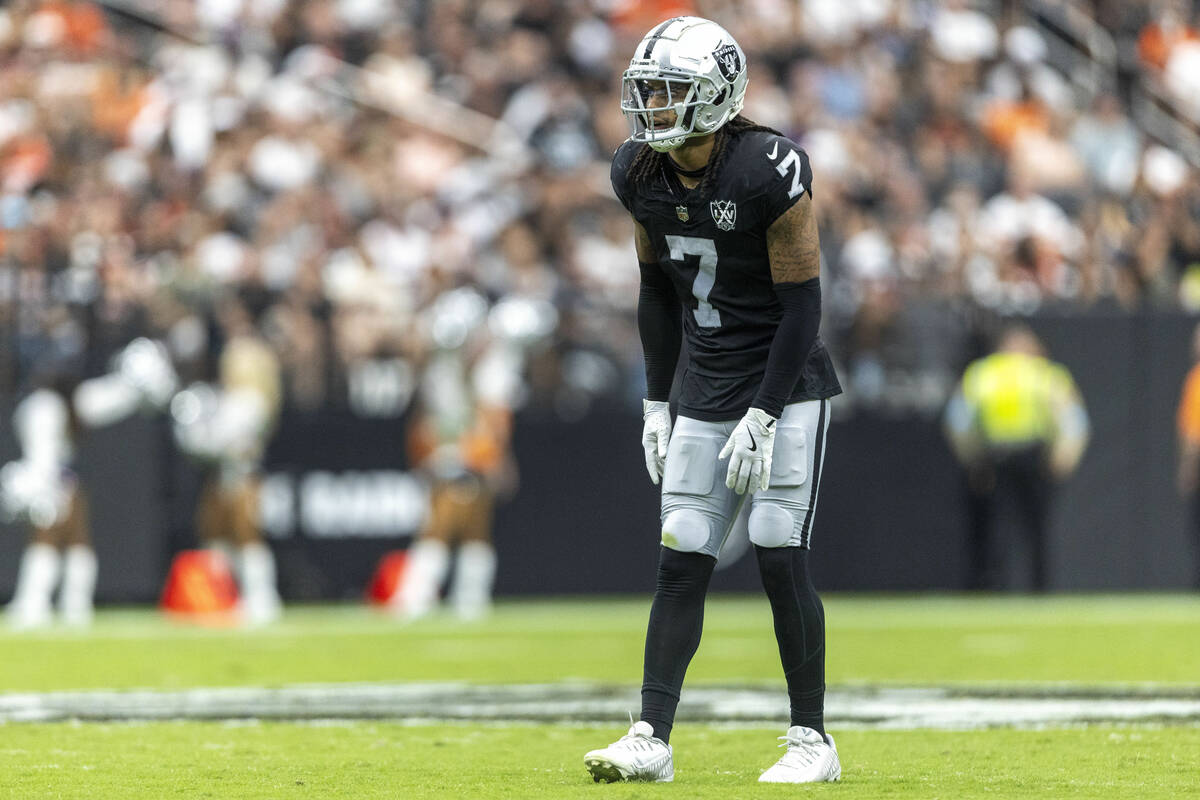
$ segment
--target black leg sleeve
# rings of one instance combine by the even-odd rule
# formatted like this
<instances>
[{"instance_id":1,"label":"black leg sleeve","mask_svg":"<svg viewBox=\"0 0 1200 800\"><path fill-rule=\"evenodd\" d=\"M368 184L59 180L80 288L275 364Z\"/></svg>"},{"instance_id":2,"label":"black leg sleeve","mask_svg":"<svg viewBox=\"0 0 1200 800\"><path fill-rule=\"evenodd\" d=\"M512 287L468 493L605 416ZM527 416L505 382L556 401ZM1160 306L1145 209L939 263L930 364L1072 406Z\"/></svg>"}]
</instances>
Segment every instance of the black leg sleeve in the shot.
<instances>
[{"instance_id":1,"label":"black leg sleeve","mask_svg":"<svg viewBox=\"0 0 1200 800\"><path fill-rule=\"evenodd\" d=\"M825 631L823 606L811 582L807 567L807 550L799 547L764 548L756 545L755 549L763 585L773 611L775 631L789 695L791 724L809 727L823 734Z\"/></svg>"},{"instance_id":2,"label":"black leg sleeve","mask_svg":"<svg viewBox=\"0 0 1200 800\"><path fill-rule=\"evenodd\" d=\"M705 554L679 552L663 547L661 551L656 590L652 606L646 638L641 719L651 724L658 739L668 742L686 670L699 645L702 629L705 595L717 560Z\"/></svg>"}]
</instances>

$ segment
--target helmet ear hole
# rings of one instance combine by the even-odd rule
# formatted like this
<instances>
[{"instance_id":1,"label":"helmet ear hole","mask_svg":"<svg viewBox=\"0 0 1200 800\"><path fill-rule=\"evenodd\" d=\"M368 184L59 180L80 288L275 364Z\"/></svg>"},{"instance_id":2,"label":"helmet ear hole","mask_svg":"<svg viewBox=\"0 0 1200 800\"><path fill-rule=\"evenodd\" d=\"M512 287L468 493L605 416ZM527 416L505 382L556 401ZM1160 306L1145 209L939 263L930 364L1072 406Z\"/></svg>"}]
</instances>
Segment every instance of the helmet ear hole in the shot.
<instances>
[{"instance_id":1,"label":"helmet ear hole","mask_svg":"<svg viewBox=\"0 0 1200 800\"><path fill-rule=\"evenodd\" d=\"M714 105L720 105L725 99L727 93L727 89L723 88L710 102Z\"/></svg>"}]
</instances>

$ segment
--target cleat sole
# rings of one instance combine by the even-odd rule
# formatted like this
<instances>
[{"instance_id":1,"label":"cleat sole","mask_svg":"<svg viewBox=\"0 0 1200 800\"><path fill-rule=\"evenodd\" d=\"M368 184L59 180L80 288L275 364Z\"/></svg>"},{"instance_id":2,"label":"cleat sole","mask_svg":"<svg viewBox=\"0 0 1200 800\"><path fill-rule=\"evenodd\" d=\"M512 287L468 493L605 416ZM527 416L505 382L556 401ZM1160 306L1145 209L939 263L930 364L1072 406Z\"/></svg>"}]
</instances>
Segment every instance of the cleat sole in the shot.
<instances>
[{"instance_id":1,"label":"cleat sole","mask_svg":"<svg viewBox=\"0 0 1200 800\"><path fill-rule=\"evenodd\" d=\"M610 783L622 781L626 779L626 777L619 768L609 761L602 759L591 758L585 760L585 764L593 779L596 783L603 782Z\"/></svg>"}]
</instances>

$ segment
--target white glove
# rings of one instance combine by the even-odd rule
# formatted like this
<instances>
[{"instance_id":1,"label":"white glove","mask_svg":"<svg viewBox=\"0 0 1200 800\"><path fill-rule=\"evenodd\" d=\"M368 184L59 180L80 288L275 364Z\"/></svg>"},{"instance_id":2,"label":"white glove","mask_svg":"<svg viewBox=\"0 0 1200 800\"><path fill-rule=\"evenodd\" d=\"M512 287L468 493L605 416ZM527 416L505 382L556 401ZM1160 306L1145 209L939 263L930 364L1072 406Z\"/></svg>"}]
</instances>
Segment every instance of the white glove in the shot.
<instances>
[{"instance_id":1,"label":"white glove","mask_svg":"<svg viewBox=\"0 0 1200 800\"><path fill-rule=\"evenodd\" d=\"M760 489L765 490L769 487L776 419L760 409L750 408L737 425L719 454L720 460L730 456L730 461L727 472L726 486L739 494Z\"/></svg>"},{"instance_id":2,"label":"white glove","mask_svg":"<svg viewBox=\"0 0 1200 800\"><path fill-rule=\"evenodd\" d=\"M174 437L181 450L193 457L205 460L216 460L220 453L219 443L212 434L213 421L219 413L220 395L211 384L198 382L175 394L170 404Z\"/></svg>"},{"instance_id":3,"label":"white glove","mask_svg":"<svg viewBox=\"0 0 1200 800\"><path fill-rule=\"evenodd\" d=\"M143 402L156 409L163 409L169 403L177 388L178 379L166 347L161 342L139 337L126 346L116 358L116 371L138 391Z\"/></svg>"},{"instance_id":4,"label":"white glove","mask_svg":"<svg viewBox=\"0 0 1200 800\"><path fill-rule=\"evenodd\" d=\"M0 471L0 508L4 518L10 521L23 519L40 528L49 528L64 518L69 509L70 495L67 485L60 477L60 470L50 465L40 465L27 460L8 462Z\"/></svg>"},{"instance_id":5,"label":"white glove","mask_svg":"<svg viewBox=\"0 0 1200 800\"><path fill-rule=\"evenodd\" d=\"M646 467L652 481L655 485L659 484L665 468L665 463L672 427L668 402L643 400L644 420L642 443L644 450Z\"/></svg>"}]
</instances>

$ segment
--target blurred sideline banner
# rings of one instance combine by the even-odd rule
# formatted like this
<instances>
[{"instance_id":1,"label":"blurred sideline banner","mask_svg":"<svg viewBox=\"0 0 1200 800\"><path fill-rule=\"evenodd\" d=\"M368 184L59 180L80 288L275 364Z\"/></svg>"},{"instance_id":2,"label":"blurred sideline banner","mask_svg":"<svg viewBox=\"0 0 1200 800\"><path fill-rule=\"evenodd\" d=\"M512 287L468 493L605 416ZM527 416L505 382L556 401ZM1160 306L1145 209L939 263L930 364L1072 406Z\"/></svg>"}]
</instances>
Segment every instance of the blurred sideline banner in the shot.
<instances>
[{"instance_id":1,"label":"blurred sideline banner","mask_svg":"<svg viewBox=\"0 0 1200 800\"><path fill-rule=\"evenodd\" d=\"M1089 315L1031 320L1055 359L1067 365L1076 377L1093 420L1093 440L1077 475L1060 491L1052 527L1050 583L1057 590L1181 589L1187 586L1194 558L1184 502L1175 493L1174 409L1190 357L1191 318ZM521 488L496 514L499 595L653 591L657 555L658 492L645 475L640 448L640 417L632 412L597 411L572 424L530 412L519 416L515 436ZM263 524L279 562L280 588L287 600L360 598L381 555L407 546L425 518L425 488L406 468L405 419L364 419L347 412L284 417L269 453L263 496ZM941 436L939 420L841 414L831 427L813 536L813 577L822 590L958 590L965 579L964 513L961 476ZM89 488L100 571L97 597L103 602L144 602L156 600L173 553L197 545L190 522L201 473L173 450L165 421L136 419L90 434L79 450L80 470ZM722 564L713 582L716 589L759 590L755 558L745 546ZM0 525L0 599L10 598L25 534ZM1025 543L1000 526L1010 585L1019 590L1027 585ZM0 462L15 457L10 424L0 432ZM0 411L11 420L12 398L4 398Z\"/></svg>"}]
</instances>

